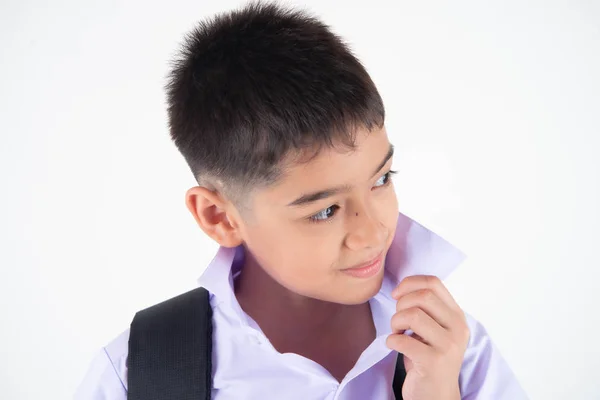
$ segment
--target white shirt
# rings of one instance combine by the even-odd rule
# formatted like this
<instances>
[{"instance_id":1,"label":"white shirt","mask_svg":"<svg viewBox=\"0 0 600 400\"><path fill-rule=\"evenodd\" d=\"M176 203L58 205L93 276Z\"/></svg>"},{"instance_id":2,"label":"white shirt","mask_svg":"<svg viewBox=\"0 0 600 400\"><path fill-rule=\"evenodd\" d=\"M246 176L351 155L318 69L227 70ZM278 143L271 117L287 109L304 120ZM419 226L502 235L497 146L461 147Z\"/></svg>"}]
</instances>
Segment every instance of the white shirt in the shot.
<instances>
[{"instance_id":1,"label":"white shirt","mask_svg":"<svg viewBox=\"0 0 600 400\"><path fill-rule=\"evenodd\" d=\"M342 381L338 382L328 371L315 362L297 354L277 352L258 326L241 308L234 294L233 283L243 263L244 248L221 248L199 280L199 284L211 292L210 302L213 309L213 383L212 398L216 400L269 399L304 400L318 399L337 400L394 399L392 385L396 356L385 344L387 336L391 333L390 320L395 311L396 302L389 294L403 278L413 275L435 275L444 280L463 260L465 256L445 240L404 215L400 213L395 238L386 257L385 274L381 290L370 301L376 333L376 338L361 355L355 365ZM462 399L522 400L527 398L517 380L480 323L466 313L471 334L459 378ZM129 329L103 348L94 360L74 398L83 400L127 400L127 358Z\"/></svg>"}]
</instances>

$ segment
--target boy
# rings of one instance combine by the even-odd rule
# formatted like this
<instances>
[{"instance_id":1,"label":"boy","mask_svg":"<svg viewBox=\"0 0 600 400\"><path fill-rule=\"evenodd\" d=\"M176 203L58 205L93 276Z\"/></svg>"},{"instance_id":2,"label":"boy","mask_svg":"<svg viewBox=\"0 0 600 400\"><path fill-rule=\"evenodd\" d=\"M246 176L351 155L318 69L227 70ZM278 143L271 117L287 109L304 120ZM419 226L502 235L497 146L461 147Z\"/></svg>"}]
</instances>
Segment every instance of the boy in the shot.
<instances>
[{"instance_id":1,"label":"boy","mask_svg":"<svg viewBox=\"0 0 600 400\"><path fill-rule=\"evenodd\" d=\"M222 246L199 281L209 291L213 316L212 399L324 399L357 400L394 398L392 383L397 356L402 353L406 373L401 398L409 400L502 399L519 400L527 397L483 328L477 321L463 312L441 282L462 260L464 255L441 238L398 212L398 205L391 179L393 151L384 126L384 107L378 91L362 65L324 24L307 14L271 4L257 3L202 23L187 38L180 58L173 68L167 88L171 136L199 183L186 193L186 204L201 229ZM77 399L127 399L128 330L106 347L95 360L77 393Z\"/></svg>"}]
</instances>

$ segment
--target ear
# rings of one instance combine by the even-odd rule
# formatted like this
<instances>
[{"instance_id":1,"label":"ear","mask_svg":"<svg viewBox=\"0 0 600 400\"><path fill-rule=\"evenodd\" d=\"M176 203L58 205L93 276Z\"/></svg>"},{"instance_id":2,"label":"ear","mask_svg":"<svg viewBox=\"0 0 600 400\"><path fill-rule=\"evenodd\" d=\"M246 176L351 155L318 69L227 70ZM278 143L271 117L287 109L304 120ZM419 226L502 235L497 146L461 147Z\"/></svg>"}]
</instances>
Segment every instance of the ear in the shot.
<instances>
[{"instance_id":1,"label":"ear","mask_svg":"<svg viewBox=\"0 0 600 400\"><path fill-rule=\"evenodd\" d=\"M189 189L186 193L186 205L200 227L208 236L224 247L236 247L242 243L240 232L233 206L216 191L212 191L204 187L197 186Z\"/></svg>"}]
</instances>

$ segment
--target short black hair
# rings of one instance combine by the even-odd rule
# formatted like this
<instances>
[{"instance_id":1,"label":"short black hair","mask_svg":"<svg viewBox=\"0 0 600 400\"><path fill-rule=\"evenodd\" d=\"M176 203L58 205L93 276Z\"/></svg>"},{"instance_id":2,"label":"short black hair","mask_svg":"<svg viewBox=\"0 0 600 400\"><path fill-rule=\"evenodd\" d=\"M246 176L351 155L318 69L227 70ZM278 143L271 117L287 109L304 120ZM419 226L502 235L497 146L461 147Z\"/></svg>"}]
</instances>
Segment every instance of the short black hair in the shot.
<instances>
[{"instance_id":1,"label":"short black hair","mask_svg":"<svg viewBox=\"0 0 600 400\"><path fill-rule=\"evenodd\" d=\"M252 2L237 10L221 14L201 22L185 37L181 51L175 60L166 85L170 134L175 144L184 157L199 184L205 186L212 180L218 180L245 193L253 186L270 184L281 176L281 161L294 150L320 149L324 146L354 147L356 131L361 128L369 131L384 124L385 111L381 97L366 70L344 42L322 22L305 11L285 8L275 3Z\"/></svg>"}]
</instances>

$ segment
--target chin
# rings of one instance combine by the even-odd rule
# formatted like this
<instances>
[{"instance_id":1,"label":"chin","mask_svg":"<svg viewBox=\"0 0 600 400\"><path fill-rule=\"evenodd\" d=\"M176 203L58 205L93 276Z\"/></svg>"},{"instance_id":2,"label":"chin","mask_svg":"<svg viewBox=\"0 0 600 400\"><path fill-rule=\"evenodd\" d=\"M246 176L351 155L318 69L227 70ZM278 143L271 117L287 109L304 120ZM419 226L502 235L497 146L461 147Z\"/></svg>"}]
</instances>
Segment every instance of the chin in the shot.
<instances>
[{"instance_id":1,"label":"chin","mask_svg":"<svg viewBox=\"0 0 600 400\"><path fill-rule=\"evenodd\" d=\"M340 298L334 301L339 304L354 305L362 304L368 301L376 295L381 289L383 281L383 274L379 274L372 278L364 280L354 279L342 285L344 288Z\"/></svg>"}]
</instances>

